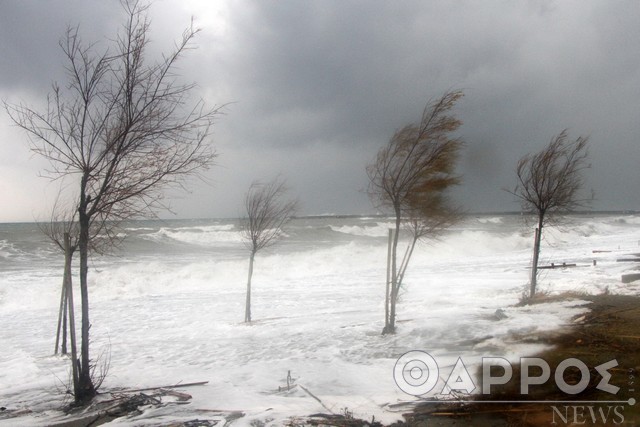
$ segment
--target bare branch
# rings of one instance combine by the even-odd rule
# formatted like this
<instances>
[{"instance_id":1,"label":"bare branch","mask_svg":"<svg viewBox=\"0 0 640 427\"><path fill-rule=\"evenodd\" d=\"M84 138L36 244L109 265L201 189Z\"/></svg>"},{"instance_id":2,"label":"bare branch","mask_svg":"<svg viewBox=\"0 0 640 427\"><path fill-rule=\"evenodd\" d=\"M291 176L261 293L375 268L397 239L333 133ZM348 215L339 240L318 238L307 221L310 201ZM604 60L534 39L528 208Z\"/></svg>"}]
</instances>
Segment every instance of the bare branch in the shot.
<instances>
[{"instance_id":1,"label":"bare branch","mask_svg":"<svg viewBox=\"0 0 640 427\"><path fill-rule=\"evenodd\" d=\"M73 205L69 206L64 204L61 200L61 195L59 192L55 201L48 221L38 221L37 224L42 233L50 239L61 251L65 252L64 241L64 235L67 234L70 236L70 252L73 253L77 248L79 233L77 219L77 206Z\"/></svg>"},{"instance_id":2,"label":"bare branch","mask_svg":"<svg viewBox=\"0 0 640 427\"><path fill-rule=\"evenodd\" d=\"M284 225L290 220L297 210L299 205L298 200L288 200L284 198L288 190L284 180L277 178L268 183L253 182L245 198L245 207L247 216L243 224L242 233L254 253L275 243L282 235Z\"/></svg>"},{"instance_id":3,"label":"bare branch","mask_svg":"<svg viewBox=\"0 0 640 427\"><path fill-rule=\"evenodd\" d=\"M584 182L582 172L590 166L587 161L588 154L587 150L588 138L581 135L573 141L569 140L567 129L554 136L548 145L538 153L525 155L517 163L516 172L518 183L512 191L508 191L520 200L524 212L534 213L542 219L541 225L545 225L548 221L553 219L553 214L557 213L566 212L587 206L591 199L580 195Z\"/></svg>"}]
</instances>

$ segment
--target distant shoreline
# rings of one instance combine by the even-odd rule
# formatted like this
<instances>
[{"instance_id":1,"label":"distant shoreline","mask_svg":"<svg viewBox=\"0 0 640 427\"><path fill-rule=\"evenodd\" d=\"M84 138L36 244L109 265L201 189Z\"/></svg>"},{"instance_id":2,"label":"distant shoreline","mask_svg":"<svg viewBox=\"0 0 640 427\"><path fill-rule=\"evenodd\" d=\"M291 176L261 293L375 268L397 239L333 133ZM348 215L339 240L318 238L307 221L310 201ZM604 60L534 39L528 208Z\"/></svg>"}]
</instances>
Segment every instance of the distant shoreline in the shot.
<instances>
[{"instance_id":1,"label":"distant shoreline","mask_svg":"<svg viewBox=\"0 0 640 427\"><path fill-rule=\"evenodd\" d=\"M363 218L380 219L393 218L390 214L371 213L373 214L314 214L294 216L293 219L329 219L333 218L338 219L359 219ZM128 222L149 221L236 221L243 218L237 217L236 218L230 217L192 218L180 218L169 217L165 218L143 218L131 220ZM639 215L640 211L636 210L596 210L592 211L582 210L569 212L563 215L587 216L592 215ZM463 215L467 217L482 216L518 216L533 215L533 213L523 213L519 211L498 211L496 212L489 211L485 212L467 212ZM37 224L39 221L32 220L30 221L16 221L0 222L0 225Z\"/></svg>"}]
</instances>

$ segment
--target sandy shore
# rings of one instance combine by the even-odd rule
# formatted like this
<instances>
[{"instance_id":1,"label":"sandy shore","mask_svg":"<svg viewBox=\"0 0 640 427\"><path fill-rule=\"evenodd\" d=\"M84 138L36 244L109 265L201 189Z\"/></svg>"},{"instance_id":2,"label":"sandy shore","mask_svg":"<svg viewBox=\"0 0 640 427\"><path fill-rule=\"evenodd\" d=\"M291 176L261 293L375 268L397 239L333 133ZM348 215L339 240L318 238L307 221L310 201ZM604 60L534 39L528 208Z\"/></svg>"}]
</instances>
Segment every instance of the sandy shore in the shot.
<instances>
[{"instance_id":1,"label":"sandy shore","mask_svg":"<svg viewBox=\"0 0 640 427\"><path fill-rule=\"evenodd\" d=\"M549 363L552 372L550 380L543 385L532 387L526 396L520 395L520 372L514 367L513 380L502 387L499 394L484 396L482 400L505 401L532 401L536 403L488 403L423 405L410 414L406 414L407 426L417 427L428 426L528 426L561 425L610 426L615 425L640 426L640 297L630 296L600 295L579 298L589 301L589 312L575 319L575 325L558 334L551 334L541 339L554 347L538 356ZM589 369L589 382L584 391L570 396L558 387L553 379L559 363L570 358L580 359ZM608 383L620 388L616 393L601 390L602 376L595 367L615 359L618 365L607 369L611 376ZM568 368L563 377L569 385L577 384L583 376L577 368ZM576 403L553 403L561 401L575 401Z\"/></svg>"}]
</instances>

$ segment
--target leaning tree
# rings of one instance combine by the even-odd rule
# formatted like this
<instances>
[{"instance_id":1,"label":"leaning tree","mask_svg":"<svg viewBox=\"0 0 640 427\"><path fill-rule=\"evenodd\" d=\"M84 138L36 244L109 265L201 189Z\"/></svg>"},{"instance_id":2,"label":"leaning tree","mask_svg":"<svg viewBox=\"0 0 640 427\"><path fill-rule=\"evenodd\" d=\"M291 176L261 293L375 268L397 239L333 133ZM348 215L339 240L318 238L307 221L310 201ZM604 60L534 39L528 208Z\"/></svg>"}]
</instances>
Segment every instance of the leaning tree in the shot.
<instances>
[{"instance_id":1,"label":"leaning tree","mask_svg":"<svg viewBox=\"0 0 640 427\"><path fill-rule=\"evenodd\" d=\"M250 258L246 293L245 316L245 322L250 323L252 319L251 312L251 288L255 257L258 251L274 244L282 236L284 225L291 220L298 207L298 201L294 199L287 199L286 194L288 190L283 180L278 177L268 183L253 182L245 197L246 216L242 224L242 235L245 240L250 251Z\"/></svg>"},{"instance_id":2,"label":"leaning tree","mask_svg":"<svg viewBox=\"0 0 640 427\"><path fill-rule=\"evenodd\" d=\"M77 347L72 279L72 268L73 254L77 251L79 234L77 221L75 221L76 209L63 207L58 197L53 208L49 221L38 222L39 228L64 255L64 262L63 277L59 309L54 353L58 354L59 348L63 355L67 355L67 330L69 333L69 341L72 361L77 360ZM72 383L75 391L79 386L78 363L72 363Z\"/></svg>"},{"instance_id":3,"label":"leaning tree","mask_svg":"<svg viewBox=\"0 0 640 427\"><path fill-rule=\"evenodd\" d=\"M533 255L530 282L529 297L533 298L535 294L537 285L538 266L543 228L550 222L559 215L584 206L591 198L582 196L581 191L584 185L583 171L590 166L587 160L587 151L588 137L580 136L574 140L570 140L566 129L553 137L548 145L538 153L525 155L517 162L516 171L518 182L515 188L509 192L520 200L523 212L535 215L537 224L534 235Z\"/></svg>"},{"instance_id":4,"label":"leaning tree","mask_svg":"<svg viewBox=\"0 0 640 427\"><path fill-rule=\"evenodd\" d=\"M169 187L183 185L185 179L212 165L216 155L209 142L213 122L220 108L208 108L202 100L191 102L190 97L196 85L179 83L177 63L192 46L198 30L191 26L186 29L171 51L154 61L150 59L150 22L147 14L149 5L137 0L121 0L126 17L116 37L108 39L104 48L97 44L86 44L81 39L79 28L70 28L59 44L66 60L67 82L63 85L54 84L44 110L34 109L26 105L5 103L5 107L12 120L30 136L32 151L49 160L51 168L44 172L51 179L74 180L78 196L74 206L77 212L81 305L81 354L78 362L79 382L73 387L76 403L87 402L97 393L92 378L93 362L89 354L89 328L88 257L92 239L91 227L98 222L104 223L154 215L158 209L166 207L163 196Z\"/></svg>"},{"instance_id":5,"label":"leaning tree","mask_svg":"<svg viewBox=\"0 0 640 427\"><path fill-rule=\"evenodd\" d=\"M453 206L448 197L448 190L461 181L454 170L463 142L451 135L460 127L461 121L450 113L457 101L464 95L461 91L446 92L441 98L426 104L419 123L411 123L396 131L388 143L380 149L374 162L367 167L369 182L368 193L376 207L391 210L395 218L394 228L390 230L387 266L387 282L385 298L385 324L382 334L395 333L396 304L407 268L417 241L423 238L434 236L459 220L461 216L459 209ZM411 237L401 262L398 262L398 244L402 228L409 230Z\"/></svg>"}]
</instances>

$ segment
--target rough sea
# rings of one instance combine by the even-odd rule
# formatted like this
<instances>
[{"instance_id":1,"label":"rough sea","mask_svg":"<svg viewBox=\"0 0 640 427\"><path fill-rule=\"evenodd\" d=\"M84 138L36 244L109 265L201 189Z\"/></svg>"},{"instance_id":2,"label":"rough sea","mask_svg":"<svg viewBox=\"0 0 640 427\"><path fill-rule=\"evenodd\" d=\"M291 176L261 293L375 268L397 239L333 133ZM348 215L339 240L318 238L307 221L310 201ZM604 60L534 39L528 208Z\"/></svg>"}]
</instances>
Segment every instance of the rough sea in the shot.
<instances>
[{"instance_id":1,"label":"rough sea","mask_svg":"<svg viewBox=\"0 0 640 427\"><path fill-rule=\"evenodd\" d=\"M111 254L90 259L89 287L92 359L109 360L110 369L102 389L139 388L208 380L208 385L188 390L193 396L192 404L144 414L120 424L139 425L193 419L200 410L240 410L246 415L232 425L245 425L269 419L275 425L291 416L347 409L355 416L391 422L397 419L415 397L399 389L393 367L404 353L420 350L435 356L441 368L441 382L459 357L471 366L486 355L515 359L536 354L543 346L530 339L523 345L516 337L531 336L570 325L573 317L586 310L578 299L526 307L516 306L526 289L534 233L519 214L471 215L436 239L419 244L411 261L398 304L398 334L391 336L380 336L384 321L384 300L387 235L392 220L380 217L310 217L293 219L280 242L257 254L253 280L253 325L244 325L243 320L249 252L241 237L238 220L215 219L134 221L121 228L122 245ZM40 411L20 419L24 425L46 425L59 418L69 376L69 362L65 357L53 355L63 266L63 253L45 238L35 223L0 224L0 406ZM544 230L541 265L568 263L573 267L542 270L539 280L540 292L611 293L638 294L640 283L623 284L620 276L640 265L617 260L640 254L640 214L571 214L559 226ZM289 373L298 387L280 392ZM76 260L74 271L76 303L79 297ZM0 420L0 425L13 425L11 419Z\"/></svg>"}]
</instances>

